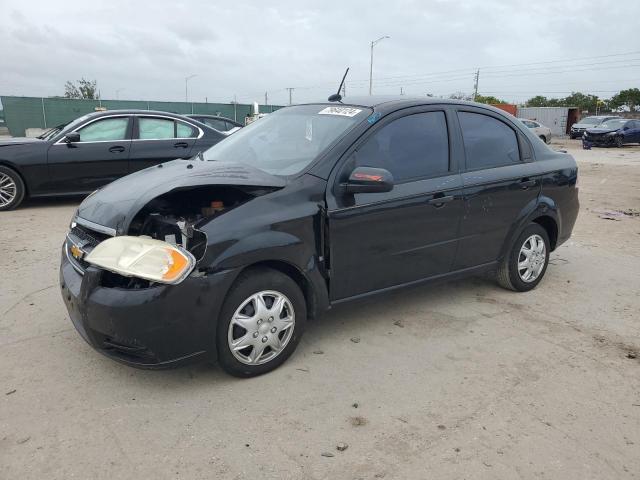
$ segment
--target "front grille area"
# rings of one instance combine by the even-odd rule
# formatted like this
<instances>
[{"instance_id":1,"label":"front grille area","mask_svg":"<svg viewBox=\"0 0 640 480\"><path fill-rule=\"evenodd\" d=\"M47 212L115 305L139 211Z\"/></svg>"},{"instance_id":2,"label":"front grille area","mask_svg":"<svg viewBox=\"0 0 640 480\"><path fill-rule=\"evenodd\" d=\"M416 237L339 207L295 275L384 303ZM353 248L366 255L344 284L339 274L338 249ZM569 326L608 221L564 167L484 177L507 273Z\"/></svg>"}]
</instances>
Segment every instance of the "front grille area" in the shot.
<instances>
[{"instance_id":1,"label":"front grille area","mask_svg":"<svg viewBox=\"0 0 640 480\"><path fill-rule=\"evenodd\" d=\"M107 235L76 224L72 228L67 235L66 244L65 246L68 259L72 264L76 270L82 273L88 268L89 264L82 259L77 258L72 254L71 249L74 245L82 250L86 254L90 252L96 246L104 240L111 237Z\"/></svg>"}]
</instances>

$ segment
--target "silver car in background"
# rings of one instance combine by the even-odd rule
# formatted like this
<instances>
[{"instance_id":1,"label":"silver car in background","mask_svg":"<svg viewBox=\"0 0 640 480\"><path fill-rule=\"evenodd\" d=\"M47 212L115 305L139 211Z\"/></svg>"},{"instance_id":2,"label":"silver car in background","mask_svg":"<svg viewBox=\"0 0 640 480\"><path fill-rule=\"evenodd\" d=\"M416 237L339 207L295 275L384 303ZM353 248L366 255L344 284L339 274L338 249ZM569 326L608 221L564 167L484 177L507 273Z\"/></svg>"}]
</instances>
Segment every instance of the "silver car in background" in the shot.
<instances>
[{"instance_id":1,"label":"silver car in background","mask_svg":"<svg viewBox=\"0 0 640 480\"><path fill-rule=\"evenodd\" d=\"M522 123L530 129L531 129L533 133L537 136L544 142L548 144L551 140L551 129L534 120L521 119Z\"/></svg>"}]
</instances>

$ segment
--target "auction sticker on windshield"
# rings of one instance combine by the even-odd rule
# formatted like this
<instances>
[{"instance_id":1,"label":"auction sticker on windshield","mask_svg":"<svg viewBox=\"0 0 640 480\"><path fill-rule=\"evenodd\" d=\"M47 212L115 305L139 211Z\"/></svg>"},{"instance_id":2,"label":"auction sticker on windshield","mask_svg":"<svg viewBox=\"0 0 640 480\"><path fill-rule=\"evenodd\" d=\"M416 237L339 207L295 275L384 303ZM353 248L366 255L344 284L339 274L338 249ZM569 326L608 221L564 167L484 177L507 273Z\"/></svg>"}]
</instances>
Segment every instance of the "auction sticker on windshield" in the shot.
<instances>
[{"instance_id":1,"label":"auction sticker on windshield","mask_svg":"<svg viewBox=\"0 0 640 480\"><path fill-rule=\"evenodd\" d=\"M360 109L349 107L334 106L330 106L323 109L317 114L332 115L336 115L349 117L353 117L363 110Z\"/></svg>"}]
</instances>

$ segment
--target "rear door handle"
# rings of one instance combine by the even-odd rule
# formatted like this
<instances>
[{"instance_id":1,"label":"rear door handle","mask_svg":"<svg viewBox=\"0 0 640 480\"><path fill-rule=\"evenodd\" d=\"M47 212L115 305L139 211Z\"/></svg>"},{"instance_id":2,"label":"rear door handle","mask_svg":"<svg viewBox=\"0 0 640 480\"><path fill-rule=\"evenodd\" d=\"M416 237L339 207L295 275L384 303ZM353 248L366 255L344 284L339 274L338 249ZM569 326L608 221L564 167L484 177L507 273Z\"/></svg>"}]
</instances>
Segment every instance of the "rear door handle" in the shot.
<instances>
[{"instance_id":1,"label":"rear door handle","mask_svg":"<svg viewBox=\"0 0 640 480\"><path fill-rule=\"evenodd\" d=\"M122 153L125 151L125 147L121 146L113 146L109 148L109 152L114 153Z\"/></svg>"},{"instance_id":2,"label":"rear door handle","mask_svg":"<svg viewBox=\"0 0 640 480\"><path fill-rule=\"evenodd\" d=\"M523 178L520 182L520 187L523 189L527 189L536 185L536 180L534 180L527 178Z\"/></svg>"},{"instance_id":3,"label":"rear door handle","mask_svg":"<svg viewBox=\"0 0 640 480\"><path fill-rule=\"evenodd\" d=\"M174 144L174 148L187 148L189 146L187 142L178 142Z\"/></svg>"},{"instance_id":4,"label":"rear door handle","mask_svg":"<svg viewBox=\"0 0 640 480\"><path fill-rule=\"evenodd\" d=\"M429 200L428 201L427 203L436 207L437 208L439 208L450 202L454 200L454 196L450 195L444 196L446 195L440 194L435 194L433 198Z\"/></svg>"}]
</instances>

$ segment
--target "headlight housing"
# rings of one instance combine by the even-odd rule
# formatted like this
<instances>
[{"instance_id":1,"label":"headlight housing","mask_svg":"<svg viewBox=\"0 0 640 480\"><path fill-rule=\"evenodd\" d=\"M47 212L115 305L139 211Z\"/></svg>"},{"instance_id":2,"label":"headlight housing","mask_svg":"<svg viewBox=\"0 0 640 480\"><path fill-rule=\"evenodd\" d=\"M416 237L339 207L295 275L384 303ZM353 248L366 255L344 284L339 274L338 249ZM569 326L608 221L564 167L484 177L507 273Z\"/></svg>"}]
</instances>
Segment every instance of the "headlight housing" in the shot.
<instances>
[{"instance_id":1,"label":"headlight housing","mask_svg":"<svg viewBox=\"0 0 640 480\"><path fill-rule=\"evenodd\" d=\"M177 246L158 240L143 236L118 236L102 241L84 258L88 263L127 277L136 277L155 282L170 284L177 284L186 278L193 269L196 260L191 253Z\"/></svg>"}]
</instances>

